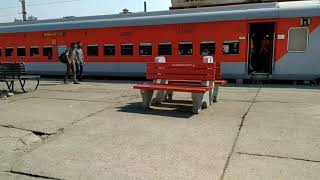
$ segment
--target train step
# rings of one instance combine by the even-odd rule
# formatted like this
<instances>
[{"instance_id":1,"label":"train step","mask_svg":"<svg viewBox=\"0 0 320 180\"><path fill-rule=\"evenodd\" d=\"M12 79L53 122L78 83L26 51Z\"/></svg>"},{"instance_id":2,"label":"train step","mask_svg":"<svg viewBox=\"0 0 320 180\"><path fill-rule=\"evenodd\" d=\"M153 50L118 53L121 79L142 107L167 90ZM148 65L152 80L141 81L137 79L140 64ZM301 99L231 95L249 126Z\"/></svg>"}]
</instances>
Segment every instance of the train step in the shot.
<instances>
[{"instance_id":1,"label":"train step","mask_svg":"<svg viewBox=\"0 0 320 180\"><path fill-rule=\"evenodd\" d=\"M252 73L251 76L251 80L270 80L272 77L272 75L268 73Z\"/></svg>"}]
</instances>

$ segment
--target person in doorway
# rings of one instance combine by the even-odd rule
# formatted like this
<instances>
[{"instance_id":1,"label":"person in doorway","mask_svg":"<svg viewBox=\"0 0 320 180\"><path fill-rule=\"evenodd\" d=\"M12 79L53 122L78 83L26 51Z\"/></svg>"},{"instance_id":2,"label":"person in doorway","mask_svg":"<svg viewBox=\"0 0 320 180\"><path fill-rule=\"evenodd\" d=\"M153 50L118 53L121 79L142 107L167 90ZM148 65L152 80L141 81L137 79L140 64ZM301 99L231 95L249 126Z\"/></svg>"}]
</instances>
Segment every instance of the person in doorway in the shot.
<instances>
[{"instance_id":1,"label":"person in doorway","mask_svg":"<svg viewBox=\"0 0 320 180\"><path fill-rule=\"evenodd\" d=\"M269 64L271 48L271 42L269 38L271 37L269 35L265 35L261 41L260 52L259 52L262 62L263 63L259 63L263 66L259 68L262 72L263 70L265 74L266 73L269 71L268 63Z\"/></svg>"},{"instance_id":2,"label":"person in doorway","mask_svg":"<svg viewBox=\"0 0 320 180\"><path fill-rule=\"evenodd\" d=\"M265 55L269 54L270 52L270 44L271 44L269 39L269 35L265 35L262 40L261 43L261 45L260 54Z\"/></svg>"},{"instance_id":3,"label":"person in doorway","mask_svg":"<svg viewBox=\"0 0 320 180\"><path fill-rule=\"evenodd\" d=\"M82 47L82 42L78 41L77 43L77 47L75 51L76 53L76 70L79 81L82 81L83 79L83 74L84 64L85 64L83 52Z\"/></svg>"},{"instance_id":4,"label":"person in doorway","mask_svg":"<svg viewBox=\"0 0 320 180\"><path fill-rule=\"evenodd\" d=\"M206 49L205 48L202 52L202 56L208 56L209 55L209 51Z\"/></svg>"},{"instance_id":5,"label":"person in doorway","mask_svg":"<svg viewBox=\"0 0 320 180\"><path fill-rule=\"evenodd\" d=\"M66 62L67 67L65 76L64 81L65 85L66 84L68 83L68 79L70 72L71 71L73 78L74 84L79 84L79 83L76 78L76 66L75 68L76 60L76 43L71 43L70 47L67 51L66 55L67 59L67 64Z\"/></svg>"}]
</instances>

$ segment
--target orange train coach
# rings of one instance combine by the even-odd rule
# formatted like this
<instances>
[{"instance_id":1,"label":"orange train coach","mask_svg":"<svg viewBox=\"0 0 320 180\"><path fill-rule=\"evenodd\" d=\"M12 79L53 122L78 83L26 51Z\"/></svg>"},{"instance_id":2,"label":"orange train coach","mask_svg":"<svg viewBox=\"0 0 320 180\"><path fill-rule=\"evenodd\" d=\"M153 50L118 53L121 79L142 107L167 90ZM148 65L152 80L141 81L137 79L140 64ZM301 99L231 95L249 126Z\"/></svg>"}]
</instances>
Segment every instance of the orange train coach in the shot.
<instances>
[{"instance_id":1,"label":"orange train coach","mask_svg":"<svg viewBox=\"0 0 320 180\"><path fill-rule=\"evenodd\" d=\"M97 76L145 76L147 62L152 62L156 56L165 56L168 62L187 62L202 61L202 55L208 55L213 56L215 61L222 64L223 79L248 79L255 73L267 74L270 79L295 80L312 80L320 78L320 1L294 1L292 2L277 2L254 4L235 5L153 12L133 13L99 16L82 17L24 22L6 23L0 23L0 62L24 62L28 72L46 75L56 75L63 74L65 67L57 58L67 47L71 42L82 41L86 61L85 70L86 75Z\"/></svg>"}]
</instances>

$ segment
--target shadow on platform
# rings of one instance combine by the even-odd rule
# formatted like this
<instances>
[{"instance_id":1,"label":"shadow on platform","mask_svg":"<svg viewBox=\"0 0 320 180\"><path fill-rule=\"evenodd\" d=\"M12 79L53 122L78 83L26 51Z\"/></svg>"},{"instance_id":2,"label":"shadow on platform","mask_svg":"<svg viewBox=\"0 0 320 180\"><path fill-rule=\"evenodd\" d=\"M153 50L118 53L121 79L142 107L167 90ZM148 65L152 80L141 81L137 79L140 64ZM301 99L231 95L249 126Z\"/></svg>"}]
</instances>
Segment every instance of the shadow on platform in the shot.
<instances>
[{"instance_id":1,"label":"shadow on platform","mask_svg":"<svg viewBox=\"0 0 320 180\"><path fill-rule=\"evenodd\" d=\"M186 101L175 101L175 103L179 102L180 104L179 104L165 103L159 105L153 106L149 109L146 109L141 106L141 102L137 102L131 103L123 107L117 107L120 109L117 111L122 112L131 113L142 114L158 116L170 117L179 118L184 118L184 119L192 117L194 115L192 111L192 106L182 105L181 104L188 104L190 103Z\"/></svg>"}]
</instances>

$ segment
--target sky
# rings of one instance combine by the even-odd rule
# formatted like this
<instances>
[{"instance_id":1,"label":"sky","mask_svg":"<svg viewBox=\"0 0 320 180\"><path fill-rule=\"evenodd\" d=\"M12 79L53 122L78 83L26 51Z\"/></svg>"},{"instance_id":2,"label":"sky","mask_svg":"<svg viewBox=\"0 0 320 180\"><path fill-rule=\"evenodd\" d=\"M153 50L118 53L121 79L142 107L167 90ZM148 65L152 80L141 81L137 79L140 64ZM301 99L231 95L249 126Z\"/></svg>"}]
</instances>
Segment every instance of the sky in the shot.
<instances>
[{"instance_id":1,"label":"sky","mask_svg":"<svg viewBox=\"0 0 320 180\"><path fill-rule=\"evenodd\" d=\"M168 10L171 5L171 0L25 0L26 2L27 16L31 15L37 17L42 20L42 19L46 19L59 18L67 16L87 16L96 15L115 14L121 12L125 8L129 9L132 12L140 12L144 10L143 2L147 1L147 10L149 11ZM21 8L21 3L17 0L0 0L0 22L13 22L14 18L22 19Z\"/></svg>"}]
</instances>

